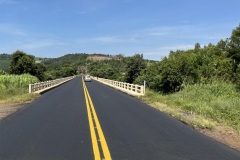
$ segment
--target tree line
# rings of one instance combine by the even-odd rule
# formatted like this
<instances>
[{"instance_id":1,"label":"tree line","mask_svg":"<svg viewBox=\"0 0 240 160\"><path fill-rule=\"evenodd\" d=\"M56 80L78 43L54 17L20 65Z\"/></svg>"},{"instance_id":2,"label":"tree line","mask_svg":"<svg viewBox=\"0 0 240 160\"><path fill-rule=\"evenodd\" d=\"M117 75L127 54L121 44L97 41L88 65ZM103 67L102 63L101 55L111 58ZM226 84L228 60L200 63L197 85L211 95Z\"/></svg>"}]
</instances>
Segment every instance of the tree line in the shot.
<instances>
[{"instance_id":1,"label":"tree line","mask_svg":"<svg viewBox=\"0 0 240 160\"><path fill-rule=\"evenodd\" d=\"M78 74L89 74L88 70L89 64L96 63L93 61L87 60L87 57L91 55L92 56L98 55L99 56L105 56L116 57L117 55L98 54L98 53L91 54L83 53L68 54L58 58L35 58L33 55L27 54L25 52L17 50L17 51L12 54L0 54L0 58L1 62L5 61L7 59L9 64L5 64L4 68L10 68L6 70L5 71L1 70L0 75L7 74L12 74L19 75L27 73L37 77L41 81L51 80L64 77L72 76Z\"/></svg>"},{"instance_id":2,"label":"tree line","mask_svg":"<svg viewBox=\"0 0 240 160\"><path fill-rule=\"evenodd\" d=\"M233 29L231 37L221 40L215 45L210 43L202 48L200 44L196 43L194 49L185 51L184 50L170 51L169 56L162 58L162 60L158 62L152 62L145 60L141 54L136 54L131 57L125 57L120 61L102 61L90 63L88 65L89 71L92 75L105 78L128 82L128 83L143 84L144 80L149 88L162 93L170 93L178 91L187 85L197 83L206 84L211 83L216 80L221 81L225 81L236 84L240 90L240 23L239 26Z\"/></svg>"},{"instance_id":3,"label":"tree line","mask_svg":"<svg viewBox=\"0 0 240 160\"><path fill-rule=\"evenodd\" d=\"M179 90L188 84L201 83L203 84L210 83L215 80L226 81L233 83L236 83L239 88L240 84L240 23L239 26L234 29L231 36L225 40L220 40L216 45L210 44L201 48L199 43L195 43L195 49L184 51L183 50L171 51L168 57L164 57L160 62L153 63L141 71L140 75L133 82L141 84L146 79L148 87L156 91L164 93L174 92Z\"/></svg>"}]
</instances>

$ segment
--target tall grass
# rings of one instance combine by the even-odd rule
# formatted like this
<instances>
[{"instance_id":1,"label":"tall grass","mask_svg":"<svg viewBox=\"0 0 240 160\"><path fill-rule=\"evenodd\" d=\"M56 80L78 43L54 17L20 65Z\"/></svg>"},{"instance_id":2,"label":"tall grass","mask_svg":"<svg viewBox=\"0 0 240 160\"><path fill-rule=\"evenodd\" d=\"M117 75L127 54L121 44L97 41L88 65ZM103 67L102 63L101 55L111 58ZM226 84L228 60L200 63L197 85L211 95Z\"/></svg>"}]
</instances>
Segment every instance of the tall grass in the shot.
<instances>
[{"instance_id":1,"label":"tall grass","mask_svg":"<svg viewBox=\"0 0 240 160\"><path fill-rule=\"evenodd\" d=\"M231 83L215 81L210 84L201 84L187 85L179 92L167 95L163 95L152 91L148 91L146 98L153 102L159 102L167 104L170 107L188 112L189 113L200 115L207 118L229 125L236 129L239 134L240 132L240 92L236 90L236 87Z\"/></svg>"},{"instance_id":2,"label":"tall grass","mask_svg":"<svg viewBox=\"0 0 240 160\"><path fill-rule=\"evenodd\" d=\"M21 75L1 75L0 78L0 84L6 85L6 87L14 86L15 87L27 87L28 85L29 84L39 82L38 78L34 76L27 74L23 74Z\"/></svg>"},{"instance_id":3,"label":"tall grass","mask_svg":"<svg viewBox=\"0 0 240 160\"><path fill-rule=\"evenodd\" d=\"M23 102L21 101L32 100L35 96L36 98L36 95L28 94L28 85L34 83L39 82L38 78L30 75L28 74L24 74L22 75L1 75L0 78L0 103Z\"/></svg>"}]
</instances>

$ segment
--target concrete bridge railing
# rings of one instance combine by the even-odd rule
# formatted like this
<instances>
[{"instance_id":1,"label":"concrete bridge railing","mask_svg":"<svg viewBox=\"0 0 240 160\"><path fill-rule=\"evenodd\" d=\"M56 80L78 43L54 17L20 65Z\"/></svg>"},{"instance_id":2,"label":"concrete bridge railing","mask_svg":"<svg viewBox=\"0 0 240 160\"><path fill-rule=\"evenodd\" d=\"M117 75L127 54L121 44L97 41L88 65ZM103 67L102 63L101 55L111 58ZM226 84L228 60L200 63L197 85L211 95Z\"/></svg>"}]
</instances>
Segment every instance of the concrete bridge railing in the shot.
<instances>
[{"instance_id":1,"label":"concrete bridge railing","mask_svg":"<svg viewBox=\"0 0 240 160\"><path fill-rule=\"evenodd\" d=\"M142 85L132 84L124 82L115 81L107 79L95 77L91 76L91 78L100 82L102 82L110 86L113 86L114 88L118 88L123 91L124 91L133 95L145 95L145 85ZM145 82L143 83L145 84Z\"/></svg>"},{"instance_id":2,"label":"concrete bridge railing","mask_svg":"<svg viewBox=\"0 0 240 160\"><path fill-rule=\"evenodd\" d=\"M41 82L32 84L29 84L29 93L40 93L44 91L54 87L70 80L76 77L77 76L70 76L72 77L67 77L53 80Z\"/></svg>"}]
</instances>

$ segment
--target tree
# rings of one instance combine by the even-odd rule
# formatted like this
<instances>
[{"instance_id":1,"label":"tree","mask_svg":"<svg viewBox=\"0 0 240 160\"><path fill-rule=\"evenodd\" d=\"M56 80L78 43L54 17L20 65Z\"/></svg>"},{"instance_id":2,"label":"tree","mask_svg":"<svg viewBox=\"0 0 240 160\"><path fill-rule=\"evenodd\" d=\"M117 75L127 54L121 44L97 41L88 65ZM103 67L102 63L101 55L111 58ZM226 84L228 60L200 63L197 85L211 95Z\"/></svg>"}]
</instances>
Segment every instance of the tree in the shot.
<instances>
[{"instance_id":1,"label":"tree","mask_svg":"<svg viewBox=\"0 0 240 160\"><path fill-rule=\"evenodd\" d=\"M122 53L119 54L115 56L118 57L120 60L124 58L124 54L120 54Z\"/></svg>"},{"instance_id":2,"label":"tree","mask_svg":"<svg viewBox=\"0 0 240 160\"><path fill-rule=\"evenodd\" d=\"M36 64L35 72L35 76L39 78L38 79L41 81L44 81L45 80L44 77L44 73L46 70L46 66L42 64L38 63L39 64Z\"/></svg>"},{"instance_id":3,"label":"tree","mask_svg":"<svg viewBox=\"0 0 240 160\"><path fill-rule=\"evenodd\" d=\"M201 48L200 43L196 43L195 45L195 49L200 49Z\"/></svg>"},{"instance_id":4,"label":"tree","mask_svg":"<svg viewBox=\"0 0 240 160\"><path fill-rule=\"evenodd\" d=\"M71 63L70 61L63 61L62 66L63 67L70 67Z\"/></svg>"},{"instance_id":5,"label":"tree","mask_svg":"<svg viewBox=\"0 0 240 160\"><path fill-rule=\"evenodd\" d=\"M236 82L237 88L240 92L240 64L239 64L236 70Z\"/></svg>"},{"instance_id":6,"label":"tree","mask_svg":"<svg viewBox=\"0 0 240 160\"><path fill-rule=\"evenodd\" d=\"M212 43L210 43L209 42L208 47L214 46Z\"/></svg>"},{"instance_id":7,"label":"tree","mask_svg":"<svg viewBox=\"0 0 240 160\"><path fill-rule=\"evenodd\" d=\"M226 39L225 41L221 39L217 44L218 49L219 47L224 53L226 51L227 41Z\"/></svg>"},{"instance_id":8,"label":"tree","mask_svg":"<svg viewBox=\"0 0 240 160\"><path fill-rule=\"evenodd\" d=\"M145 60L143 58L143 54L139 55L141 54L136 54L133 56L128 58L126 64L126 70L125 81L129 83L132 83L140 74L141 70L145 69L147 65L146 64Z\"/></svg>"},{"instance_id":9,"label":"tree","mask_svg":"<svg viewBox=\"0 0 240 160\"><path fill-rule=\"evenodd\" d=\"M238 27L235 27L237 28L233 30L232 33L231 37L228 39L230 40L228 44L227 49L226 49L228 53L228 57L229 57L235 61L235 69L236 69L238 64L240 64L240 23Z\"/></svg>"},{"instance_id":10,"label":"tree","mask_svg":"<svg viewBox=\"0 0 240 160\"><path fill-rule=\"evenodd\" d=\"M12 74L16 74L20 75L18 74L28 73L32 75L35 75L35 65L36 67L35 61L35 57L31 55L28 55L22 51L17 50L17 51L12 54L12 60L10 64L9 72Z\"/></svg>"}]
</instances>

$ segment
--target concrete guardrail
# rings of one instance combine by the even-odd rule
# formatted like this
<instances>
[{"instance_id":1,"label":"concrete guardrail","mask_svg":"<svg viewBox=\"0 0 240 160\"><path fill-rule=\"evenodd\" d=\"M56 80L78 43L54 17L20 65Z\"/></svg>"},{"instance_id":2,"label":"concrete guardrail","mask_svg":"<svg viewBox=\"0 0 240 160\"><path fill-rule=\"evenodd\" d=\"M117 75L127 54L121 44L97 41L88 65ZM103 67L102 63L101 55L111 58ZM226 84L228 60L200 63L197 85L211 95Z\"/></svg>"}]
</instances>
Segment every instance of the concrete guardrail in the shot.
<instances>
[{"instance_id":1,"label":"concrete guardrail","mask_svg":"<svg viewBox=\"0 0 240 160\"><path fill-rule=\"evenodd\" d=\"M146 95L145 94L145 82L144 80L144 85L130 84L130 83L115 81L107 79L95 77L91 76L91 78L95 80L100 82L117 89L127 93L131 95L138 96Z\"/></svg>"},{"instance_id":2,"label":"concrete guardrail","mask_svg":"<svg viewBox=\"0 0 240 160\"><path fill-rule=\"evenodd\" d=\"M32 84L29 84L29 93L40 93L45 91L49 89L59 85L72 79L76 77L77 76L70 76L72 77L67 77L53 80L41 82Z\"/></svg>"}]
</instances>

